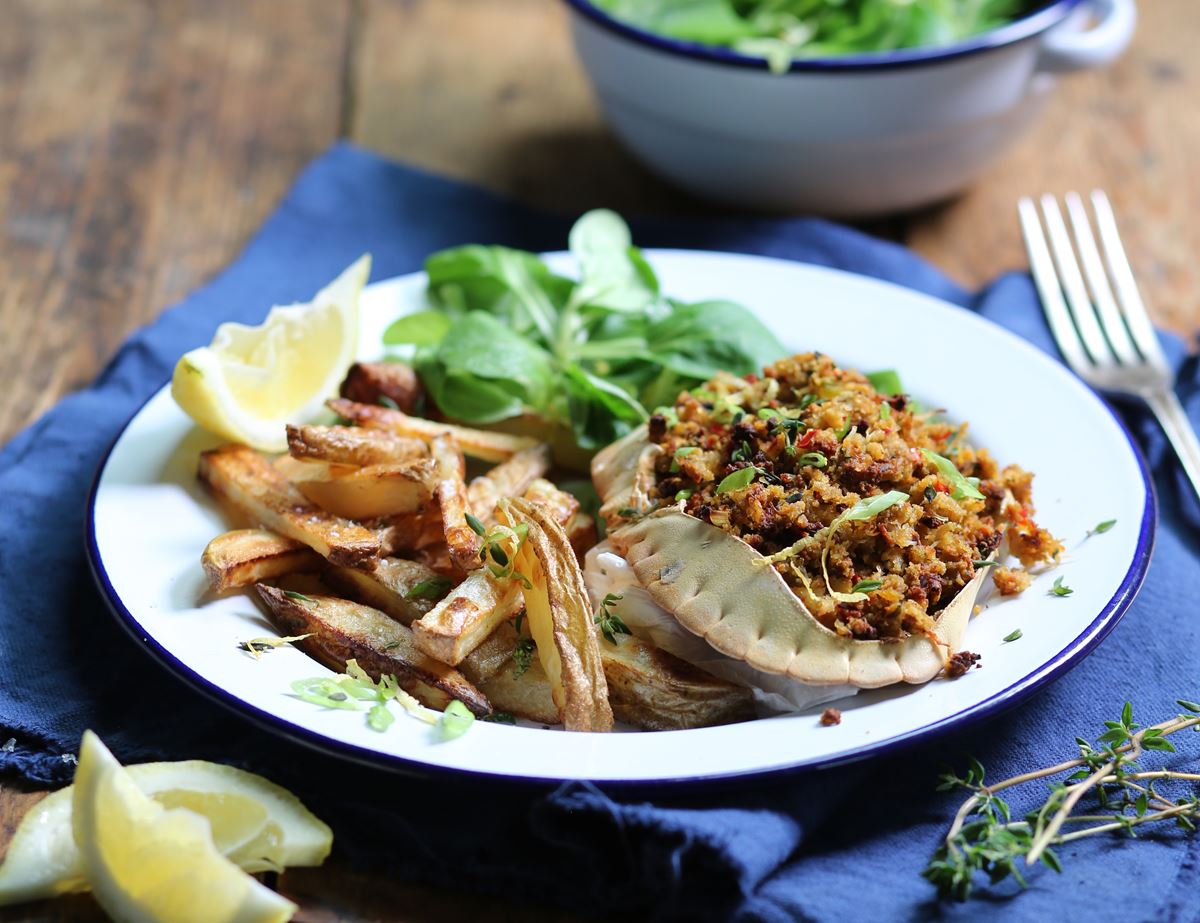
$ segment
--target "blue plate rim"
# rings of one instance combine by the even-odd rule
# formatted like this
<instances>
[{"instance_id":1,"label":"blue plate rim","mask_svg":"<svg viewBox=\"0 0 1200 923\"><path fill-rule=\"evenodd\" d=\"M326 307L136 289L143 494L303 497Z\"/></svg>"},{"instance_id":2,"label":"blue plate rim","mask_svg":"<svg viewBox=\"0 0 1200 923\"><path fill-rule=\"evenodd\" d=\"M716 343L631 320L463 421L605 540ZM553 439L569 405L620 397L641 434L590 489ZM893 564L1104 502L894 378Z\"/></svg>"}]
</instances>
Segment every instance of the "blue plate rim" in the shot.
<instances>
[{"instance_id":1,"label":"blue plate rim","mask_svg":"<svg viewBox=\"0 0 1200 923\"><path fill-rule=\"evenodd\" d=\"M1089 386L1088 392L1106 409L1124 435L1138 467L1144 486L1144 507L1132 562L1113 596L1074 641L1035 670L989 698L923 726L837 756L780 767L743 770L677 778L596 780L595 784L611 789L650 790L666 786L691 789L724 788L750 781L776 781L892 754L918 744L931 742L972 723L990 720L1037 693L1081 661L1113 630L1129 608L1146 577L1156 541L1158 501L1148 463L1132 432L1115 409ZM413 759L381 752L334 739L278 717L243 700L194 671L146 632L135 615L125 606L103 567L95 530L95 508L100 485L112 453L132 422L169 384L169 380L150 393L128 417L101 456L88 491L85 524L85 552L91 574L115 619L142 648L176 677L243 718L295 742L327 754L375 768L419 776L450 776L515 785L556 786L589 779L508 775L437 766ZM784 261L888 284L963 310L944 299L877 278L795 260ZM1010 336L1022 339L977 314L978 319Z\"/></svg>"}]
</instances>

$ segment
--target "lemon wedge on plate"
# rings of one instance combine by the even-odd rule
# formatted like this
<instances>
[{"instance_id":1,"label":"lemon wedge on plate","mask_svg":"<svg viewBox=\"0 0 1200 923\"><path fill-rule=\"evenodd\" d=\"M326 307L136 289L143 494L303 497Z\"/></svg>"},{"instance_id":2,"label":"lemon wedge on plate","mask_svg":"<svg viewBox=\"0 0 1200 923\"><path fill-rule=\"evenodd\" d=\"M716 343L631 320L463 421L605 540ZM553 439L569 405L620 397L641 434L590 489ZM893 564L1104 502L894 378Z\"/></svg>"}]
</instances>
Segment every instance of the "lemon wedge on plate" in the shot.
<instances>
[{"instance_id":1,"label":"lemon wedge on plate","mask_svg":"<svg viewBox=\"0 0 1200 923\"><path fill-rule=\"evenodd\" d=\"M290 792L259 776L232 767L201 761L131 765L123 770L140 792L167 808L182 807L208 819L214 848L246 871L320 865L331 849L332 831L303 806ZM0 871L0 906L88 890L90 886L72 831L72 806L76 786L70 786L48 796L32 808L19 825Z\"/></svg>"},{"instance_id":2,"label":"lemon wedge on plate","mask_svg":"<svg viewBox=\"0 0 1200 923\"><path fill-rule=\"evenodd\" d=\"M358 349L359 299L370 271L370 256L364 255L307 303L273 307L262 325L221 324L210 345L187 352L177 363L172 380L172 393L179 406L200 426L226 438L266 451L286 450L285 424L307 422L321 410L325 399L335 394Z\"/></svg>"}]
</instances>

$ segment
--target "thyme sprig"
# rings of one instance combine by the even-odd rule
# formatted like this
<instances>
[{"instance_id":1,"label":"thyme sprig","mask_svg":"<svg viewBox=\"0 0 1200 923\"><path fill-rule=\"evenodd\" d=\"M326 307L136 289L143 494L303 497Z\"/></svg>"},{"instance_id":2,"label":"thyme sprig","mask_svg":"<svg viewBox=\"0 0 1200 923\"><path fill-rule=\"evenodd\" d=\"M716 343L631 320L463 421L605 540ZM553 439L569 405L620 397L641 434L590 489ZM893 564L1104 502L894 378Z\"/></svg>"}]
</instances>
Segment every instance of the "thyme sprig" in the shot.
<instances>
[{"instance_id":1,"label":"thyme sprig","mask_svg":"<svg viewBox=\"0 0 1200 923\"><path fill-rule=\"evenodd\" d=\"M1148 751L1177 752L1167 737L1188 728L1200 730L1200 703L1178 700L1185 713L1145 728L1134 722L1132 704L1126 703L1118 721L1108 721L1095 743L1076 737L1080 757L986 785L984 767L972 757L963 776L948 772L939 778L938 791L962 789L972 792L958 810L946 836L921 875L937 887L940 896L964 901L970 896L978 873L985 873L993 884L1011 876L1024 888L1027 884L1020 868L1043 864L1057 872L1062 866L1052 847L1081 838L1106 833L1122 833L1135 838L1137 826L1171 820L1186 832L1194 832L1200 813L1200 794L1192 783L1185 794L1165 792L1167 785L1200 781L1200 773L1169 769L1145 770L1136 762ZM1063 776L1050 784L1044 801L1015 822L1009 804L997 793L1021 784ZM1088 813L1074 813L1086 796L1096 806ZM1062 832L1066 824L1082 826Z\"/></svg>"},{"instance_id":2,"label":"thyme sprig","mask_svg":"<svg viewBox=\"0 0 1200 923\"><path fill-rule=\"evenodd\" d=\"M630 635L631 631L618 614L612 610L612 606L624 598L620 595L609 593L604 597L597 612L594 617L594 622L598 627L603 637L611 644L616 644L616 634Z\"/></svg>"}]
</instances>

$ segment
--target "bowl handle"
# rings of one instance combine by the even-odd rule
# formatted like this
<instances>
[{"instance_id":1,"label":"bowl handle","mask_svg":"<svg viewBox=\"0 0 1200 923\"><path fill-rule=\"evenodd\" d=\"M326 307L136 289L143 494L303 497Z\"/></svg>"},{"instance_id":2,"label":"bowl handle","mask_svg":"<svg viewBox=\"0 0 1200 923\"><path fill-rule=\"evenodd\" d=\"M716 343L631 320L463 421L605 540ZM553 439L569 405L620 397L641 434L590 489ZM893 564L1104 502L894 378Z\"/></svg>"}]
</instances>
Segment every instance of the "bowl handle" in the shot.
<instances>
[{"instance_id":1,"label":"bowl handle","mask_svg":"<svg viewBox=\"0 0 1200 923\"><path fill-rule=\"evenodd\" d=\"M1134 0L1085 0L1077 13L1090 13L1094 21L1089 28L1081 28L1077 16L1070 17L1067 22L1047 32L1043 38L1037 65L1038 71L1050 73L1063 73L1105 65L1120 55L1128 45L1135 28L1137 16Z\"/></svg>"}]
</instances>

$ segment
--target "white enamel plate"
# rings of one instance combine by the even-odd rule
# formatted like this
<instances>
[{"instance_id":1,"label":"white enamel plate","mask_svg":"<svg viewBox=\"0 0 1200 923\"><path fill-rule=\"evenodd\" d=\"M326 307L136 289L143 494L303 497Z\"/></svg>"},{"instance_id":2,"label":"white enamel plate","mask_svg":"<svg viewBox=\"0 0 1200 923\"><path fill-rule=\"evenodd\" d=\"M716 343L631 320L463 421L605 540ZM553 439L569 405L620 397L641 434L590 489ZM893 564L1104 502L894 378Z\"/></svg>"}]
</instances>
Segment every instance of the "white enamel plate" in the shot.
<instances>
[{"instance_id":1,"label":"white enamel plate","mask_svg":"<svg viewBox=\"0 0 1200 923\"><path fill-rule=\"evenodd\" d=\"M1066 542L1067 553L1058 573L1075 592L1067 598L1047 594L1055 574L1042 575L1026 593L1008 601L992 595L967 630L966 648L982 655L982 666L961 678L865 693L844 702L841 726L821 727L814 713L688 731L575 734L480 722L454 742L438 742L423 723L402 716L383 734L368 729L362 713L323 710L289 695L290 681L328 672L296 649L285 647L256 660L237 650L237 642L274 633L249 595L211 597L198 560L207 542L228 526L195 478L197 452L217 442L194 428L163 388L134 416L106 458L93 491L88 548L97 580L123 625L165 666L231 708L272 730L340 755L388 767L454 770L525 779L587 779L636 783L698 780L819 767L856 759L987 717L1024 699L1086 656L1125 611L1145 576L1153 541L1156 509L1144 466L1126 431L1103 403L1069 373L1020 339L958 308L889 284L836 271L772 259L706 252L650 251L666 292L688 300L728 297L754 309L792 351L820 350L846 365L866 370L896 368L911 393L946 408L951 418L970 420L972 442L989 447L1002 465L1014 461L1034 471L1038 520ZM424 277L418 274L373 285L364 293L362 357L378 357L381 331L396 315L423 307ZM1118 522L1111 531L1084 541L1088 529L1109 518ZM551 257L559 270L571 271L568 256ZM1020 640L1002 641L1019 628Z\"/></svg>"}]
</instances>

